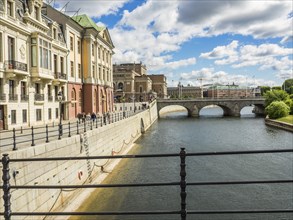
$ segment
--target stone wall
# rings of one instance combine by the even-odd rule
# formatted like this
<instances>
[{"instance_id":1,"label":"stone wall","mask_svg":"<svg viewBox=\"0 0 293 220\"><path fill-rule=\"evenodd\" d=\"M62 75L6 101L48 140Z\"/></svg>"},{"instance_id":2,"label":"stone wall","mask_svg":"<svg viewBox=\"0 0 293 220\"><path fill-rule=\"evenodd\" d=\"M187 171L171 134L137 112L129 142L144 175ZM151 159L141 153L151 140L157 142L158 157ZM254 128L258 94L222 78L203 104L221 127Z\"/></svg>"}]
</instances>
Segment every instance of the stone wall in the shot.
<instances>
[{"instance_id":1,"label":"stone wall","mask_svg":"<svg viewBox=\"0 0 293 220\"><path fill-rule=\"evenodd\" d=\"M157 107L155 102L150 105L150 108L131 117L93 130L88 131L84 134L76 135L69 138L64 138L60 140L20 150L8 152L10 158L37 158L58 157L97 156L128 153L134 141L141 136L142 132L148 129L157 119ZM104 171L108 169L113 169L118 162L118 159L104 160L82 160L78 161L70 160L65 161L33 162L11 162L10 167L11 185L77 185L95 183L100 183L106 176ZM11 206L12 212L43 212L59 210L74 211L77 205L69 204L76 201L74 198L85 191L90 192L89 190L76 190L72 189L68 190L52 189L34 189L26 190L20 189L14 190L11 190ZM17 217L15 216L11 219L43 219L44 216L32 217ZM3 212L3 191L1 190L0 195L1 201L0 212ZM84 135L87 136L89 147L84 144L85 139ZM14 179L13 172L17 173ZM78 198L78 204L82 203ZM83 199L87 199L85 195ZM0 219L4 219L2 215ZM2 179L0 183L2 186Z\"/></svg>"},{"instance_id":2,"label":"stone wall","mask_svg":"<svg viewBox=\"0 0 293 220\"><path fill-rule=\"evenodd\" d=\"M266 125L275 127L285 130L292 132L293 132L293 125L291 124L290 124L283 122L278 121L267 118L265 118L265 123Z\"/></svg>"}]
</instances>

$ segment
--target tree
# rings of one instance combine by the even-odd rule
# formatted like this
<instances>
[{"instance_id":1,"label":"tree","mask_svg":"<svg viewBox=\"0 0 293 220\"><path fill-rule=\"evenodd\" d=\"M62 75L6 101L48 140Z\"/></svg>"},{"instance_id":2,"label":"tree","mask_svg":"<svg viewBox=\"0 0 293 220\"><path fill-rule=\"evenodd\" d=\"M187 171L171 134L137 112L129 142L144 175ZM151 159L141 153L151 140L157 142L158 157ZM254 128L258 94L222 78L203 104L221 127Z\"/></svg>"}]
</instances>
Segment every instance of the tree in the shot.
<instances>
[{"instance_id":1,"label":"tree","mask_svg":"<svg viewBox=\"0 0 293 220\"><path fill-rule=\"evenodd\" d=\"M265 98L265 105L266 107L270 105L273 101L285 101L290 98L289 97L289 96L285 91L281 90L274 90L270 91L267 91L264 96Z\"/></svg>"},{"instance_id":2,"label":"tree","mask_svg":"<svg viewBox=\"0 0 293 220\"><path fill-rule=\"evenodd\" d=\"M268 86L260 86L261 94L262 97L268 90L269 92L271 88Z\"/></svg>"},{"instance_id":3,"label":"tree","mask_svg":"<svg viewBox=\"0 0 293 220\"><path fill-rule=\"evenodd\" d=\"M270 119L275 119L288 116L290 111L288 106L282 101L275 101L271 103L270 104L270 105L265 108L265 110L268 115Z\"/></svg>"},{"instance_id":4,"label":"tree","mask_svg":"<svg viewBox=\"0 0 293 220\"><path fill-rule=\"evenodd\" d=\"M287 93L292 94L293 94L293 78L285 80L283 84L282 83L282 87Z\"/></svg>"},{"instance_id":5,"label":"tree","mask_svg":"<svg viewBox=\"0 0 293 220\"><path fill-rule=\"evenodd\" d=\"M290 114L293 114L293 100L291 99L287 99L285 102L285 103L290 109Z\"/></svg>"},{"instance_id":6,"label":"tree","mask_svg":"<svg viewBox=\"0 0 293 220\"><path fill-rule=\"evenodd\" d=\"M272 87L272 90L282 90L282 87L280 86L276 86Z\"/></svg>"}]
</instances>

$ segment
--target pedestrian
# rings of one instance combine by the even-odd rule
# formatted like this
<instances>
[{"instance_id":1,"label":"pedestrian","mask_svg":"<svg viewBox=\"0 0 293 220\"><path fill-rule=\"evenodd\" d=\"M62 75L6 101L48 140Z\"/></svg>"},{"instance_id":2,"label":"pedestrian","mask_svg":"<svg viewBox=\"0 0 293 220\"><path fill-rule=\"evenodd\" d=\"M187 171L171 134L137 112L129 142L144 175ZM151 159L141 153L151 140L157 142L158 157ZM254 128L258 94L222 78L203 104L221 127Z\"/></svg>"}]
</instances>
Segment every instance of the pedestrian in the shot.
<instances>
[{"instance_id":1,"label":"pedestrian","mask_svg":"<svg viewBox=\"0 0 293 220\"><path fill-rule=\"evenodd\" d=\"M91 114L91 118L94 123L96 119L96 114L94 112Z\"/></svg>"},{"instance_id":2,"label":"pedestrian","mask_svg":"<svg viewBox=\"0 0 293 220\"><path fill-rule=\"evenodd\" d=\"M84 124L86 117L85 112L83 112L82 115L82 121Z\"/></svg>"},{"instance_id":3,"label":"pedestrian","mask_svg":"<svg viewBox=\"0 0 293 220\"><path fill-rule=\"evenodd\" d=\"M80 122L82 119L82 113L78 113L77 116L79 124L80 124Z\"/></svg>"}]
</instances>

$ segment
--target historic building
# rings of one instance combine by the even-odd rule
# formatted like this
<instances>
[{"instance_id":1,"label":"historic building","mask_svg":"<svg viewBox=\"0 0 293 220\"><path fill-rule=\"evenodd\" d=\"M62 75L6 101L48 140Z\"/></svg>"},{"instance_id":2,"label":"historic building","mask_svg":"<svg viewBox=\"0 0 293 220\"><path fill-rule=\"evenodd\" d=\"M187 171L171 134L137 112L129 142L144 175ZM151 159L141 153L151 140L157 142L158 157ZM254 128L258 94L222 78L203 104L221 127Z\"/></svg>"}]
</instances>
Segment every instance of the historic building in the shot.
<instances>
[{"instance_id":1,"label":"historic building","mask_svg":"<svg viewBox=\"0 0 293 220\"><path fill-rule=\"evenodd\" d=\"M114 85L115 95L116 101L122 101L122 99L127 102L132 101L148 101L160 95L160 98L165 98L167 95L167 88L166 77L163 75L147 75L147 70L146 66L141 63L126 63L122 64L113 64L113 71Z\"/></svg>"},{"instance_id":2,"label":"historic building","mask_svg":"<svg viewBox=\"0 0 293 220\"><path fill-rule=\"evenodd\" d=\"M64 14L39 0L0 0L0 130L16 127L25 127L35 125L42 125L58 121L63 119L67 120L74 119L79 112L92 112L101 113L113 110L113 88L112 65L113 45L107 28L99 27L86 15L76 16L72 18Z\"/></svg>"},{"instance_id":3,"label":"historic building","mask_svg":"<svg viewBox=\"0 0 293 220\"><path fill-rule=\"evenodd\" d=\"M43 0L26 1L14 0L1 0L0 3L0 90L0 129L9 129L15 127L36 125L51 122L58 120L60 113L60 108L64 115L65 106L59 107L60 102L66 100L67 89L65 85L66 83L66 77L61 77L55 74L55 67L60 68L60 59L55 62L54 55L67 59L67 49L63 35L58 23L43 15L41 11L43 4ZM63 96L58 99L58 93L62 91ZM62 65L66 70L66 62Z\"/></svg>"},{"instance_id":4,"label":"historic building","mask_svg":"<svg viewBox=\"0 0 293 220\"><path fill-rule=\"evenodd\" d=\"M237 85L235 85L234 83L230 85L214 85L209 87L206 92L207 96L207 97L216 98L235 98L254 97L259 96L260 92L261 91L255 88L244 87Z\"/></svg>"},{"instance_id":5,"label":"historic building","mask_svg":"<svg viewBox=\"0 0 293 220\"><path fill-rule=\"evenodd\" d=\"M108 29L104 27L99 27L86 15L81 15L73 17L76 22L84 28L84 32L82 42L82 59L83 79L84 97L87 99L84 103L84 112L89 113L94 112L98 113L102 113L110 111L113 111L114 94L113 93L113 74L112 59L114 46L109 33Z\"/></svg>"},{"instance_id":6,"label":"historic building","mask_svg":"<svg viewBox=\"0 0 293 220\"><path fill-rule=\"evenodd\" d=\"M168 87L167 89L168 97L172 99L172 98L179 99L201 98L202 92L200 87L188 86L183 86L180 82L177 87Z\"/></svg>"}]
</instances>

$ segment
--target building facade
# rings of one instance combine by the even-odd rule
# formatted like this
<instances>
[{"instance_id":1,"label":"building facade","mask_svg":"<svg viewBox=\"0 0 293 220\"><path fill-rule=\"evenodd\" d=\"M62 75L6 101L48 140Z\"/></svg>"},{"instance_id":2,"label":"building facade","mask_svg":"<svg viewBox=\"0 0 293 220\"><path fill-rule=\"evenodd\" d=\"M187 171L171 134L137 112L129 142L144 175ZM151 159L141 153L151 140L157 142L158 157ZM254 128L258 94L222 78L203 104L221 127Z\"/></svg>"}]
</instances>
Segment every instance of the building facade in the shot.
<instances>
[{"instance_id":1,"label":"building facade","mask_svg":"<svg viewBox=\"0 0 293 220\"><path fill-rule=\"evenodd\" d=\"M113 71L114 85L115 95L114 93L115 98L118 102L122 100L127 102L136 101L148 101L156 97L159 93L161 98L165 98L167 95L167 88L166 77L163 75L147 75L147 70L146 66L141 63L126 63L122 64L113 64Z\"/></svg>"},{"instance_id":2,"label":"building facade","mask_svg":"<svg viewBox=\"0 0 293 220\"><path fill-rule=\"evenodd\" d=\"M253 88L246 87L242 87L238 85L233 84L231 85L218 85L210 86L206 91L207 97L214 98L238 98L253 97L258 96L259 92L257 89Z\"/></svg>"},{"instance_id":3,"label":"building facade","mask_svg":"<svg viewBox=\"0 0 293 220\"><path fill-rule=\"evenodd\" d=\"M202 92L200 87L188 86L183 86L180 82L177 87L168 87L167 89L168 97L172 99L172 98L177 99L186 99L197 98L201 98Z\"/></svg>"},{"instance_id":4,"label":"building facade","mask_svg":"<svg viewBox=\"0 0 293 220\"><path fill-rule=\"evenodd\" d=\"M48 5L44 4L42 0L0 0L0 130L40 125L66 120L74 119L79 112L94 112L101 113L113 110L113 88L112 65L113 45L107 28L99 28L85 15L72 18L65 15ZM87 22L80 22L86 20Z\"/></svg>"}]
</instances>

